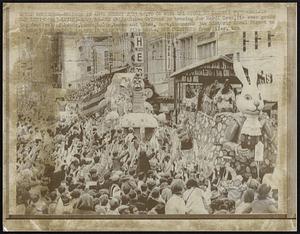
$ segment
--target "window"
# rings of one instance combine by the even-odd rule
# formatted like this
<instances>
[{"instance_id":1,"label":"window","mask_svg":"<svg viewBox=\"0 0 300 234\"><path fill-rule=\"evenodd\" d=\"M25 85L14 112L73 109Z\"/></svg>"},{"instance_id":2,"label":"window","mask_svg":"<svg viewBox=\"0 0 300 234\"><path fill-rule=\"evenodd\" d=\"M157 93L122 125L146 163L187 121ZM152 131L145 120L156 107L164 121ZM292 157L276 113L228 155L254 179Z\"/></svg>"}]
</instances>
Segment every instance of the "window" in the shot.
<instances>
[{"instance_id":1,"label":"window","mask_svg":"<svg viewBox=\"0 0 300 234\"><path fill-rule=\"evenodd\" d=\"M152 60L155 60L156 58L156 50L153 50L152 53Z\"/></svg>"},{"instance_id":2,"label":"window","mask_svg":"<svg viewBox=\"0 0 300 234\"><path fill-rule=\"evenodd\" d=\"M182 66L185 66L191 63L192 63L193 59L193 49L192 51L193 45L193 39L192 37L188 37L180 40L181 44L181 48L182 60Z\"/></svg>"},{"instance_id":3,"label":"window","mask_svg":"<svg viewBox=\"0 0 300 234\"><path fill-rule=\"evenodd\" d=\"M91 66L87 66L87 72L90 72L91 70Z\"/></svg>"},{"instance_id":4,"label":"window","mask_svg":"<svg viewBox=\"0 0 300 234\"><path fill-rule=\"evenodd\" d=\"M199 60L211 57L216 55L216 41L214 41L200 45L197 46L197 56Z\"/></svg>"}]
</instances>

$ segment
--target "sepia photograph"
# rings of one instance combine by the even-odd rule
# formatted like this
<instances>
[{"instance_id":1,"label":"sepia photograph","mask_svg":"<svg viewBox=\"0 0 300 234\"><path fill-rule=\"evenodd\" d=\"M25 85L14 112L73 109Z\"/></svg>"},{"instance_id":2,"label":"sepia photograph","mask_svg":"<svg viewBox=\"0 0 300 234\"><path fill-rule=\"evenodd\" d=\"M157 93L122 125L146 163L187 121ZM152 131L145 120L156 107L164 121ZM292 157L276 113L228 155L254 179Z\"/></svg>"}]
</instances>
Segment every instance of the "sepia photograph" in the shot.
<instances>
[{"instance_id":1,"label":"sepia photograph","mask_svg":"<svg viewBox=\"0 0 300 234\"><path fill-rule=\"evenodd\" d=\"M297 187L296 158L296 95L296 4L279 3L243 4L225 3L181 4L93 3L6 3L3 7L4 16L3 75L3 135L4 229L8 231L25 230L78 230L216 230L255 231L282 230L287 231L296 230L296 191ZM219 222L219 227L213 227L215 222Z\"/></svg>"}]
</instances>

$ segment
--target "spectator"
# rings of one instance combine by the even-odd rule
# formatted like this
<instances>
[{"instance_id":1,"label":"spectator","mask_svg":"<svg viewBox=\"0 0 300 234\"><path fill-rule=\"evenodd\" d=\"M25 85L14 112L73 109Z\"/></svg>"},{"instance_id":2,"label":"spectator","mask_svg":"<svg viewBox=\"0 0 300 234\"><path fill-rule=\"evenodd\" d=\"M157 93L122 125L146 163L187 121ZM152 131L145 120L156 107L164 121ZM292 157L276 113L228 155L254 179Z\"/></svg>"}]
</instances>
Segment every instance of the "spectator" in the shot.
<instances>
[{"instance_id":1,"label":"spectator","mask_svg":"<svg viewBox=\"0 0 300 234\"><path fill-rule=\"evenodd\" d=\"M266 184L262 184L258 187L257 192L258 194L256 199L252 202L252 212L250 213L276 213L277 211L276 205L272 199L271 200L272 194L271 196L272 191L271 186L270 186Z\"/></svg>"},{"instance_id":2,"label":"spectator","mask_svg":"<svg viewBox=\"0 0 300 234\"><path fill-rule=\"evenodd\" d=\"M185 203L182 197L182 194L184 189L183 187L184 185L182 180L176 180L178 181L174 181L171 187L172 195L172 197L167 201L165 209L165 213L168 214L185 214L186 210Z\"/></svg>"},{"instance_id":3,"label":"spectator","mask_svg":"<svg viewBox=\"0 0 300 234\"><path fill-rule=\"evenodd\" d=\"M208 212L205 207L204 202L205 202L204 199L202 190L198 187L197 181L194 179L189 179L186 184L187 189L183 194L183 198L185 202L186 209L186 213L189 214L208 214Z\"/></svg>"},{"instance_id":4,"label":"spectator","mask_svg":"<svg viewBox=\"0 0 300 234\"><path fill-rule=\"evenodd\" d=\"M246 190L243 196L243 202L236 208L236 212L234 212L238 214L251 213L252 209L252 203L254 199L254 191L251 189L247 189L249 190Z\"/></svg>"}]
</instances>

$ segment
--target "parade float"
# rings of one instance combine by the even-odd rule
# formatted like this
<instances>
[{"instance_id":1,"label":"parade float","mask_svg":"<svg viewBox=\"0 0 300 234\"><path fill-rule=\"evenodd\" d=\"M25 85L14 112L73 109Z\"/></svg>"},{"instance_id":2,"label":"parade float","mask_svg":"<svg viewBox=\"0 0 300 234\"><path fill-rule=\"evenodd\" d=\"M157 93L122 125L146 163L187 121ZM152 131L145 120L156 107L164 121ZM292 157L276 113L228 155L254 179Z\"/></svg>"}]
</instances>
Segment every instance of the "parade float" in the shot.
<instances>
[{"instance_id":1,"label":"parade float","mask_svg":"<svg viewBox=\"0 0 300 234\"><path fill-rule=\"evenodd\" d=\"M217 113L213 116L202 111L194 112L189 111L183 112L181 119L183 119L181 128L190 132L197 145L199 167L206 171L208 176L216 165L225 166L226 161L237 168L237 174L247 175L247 174L260 181L264 181L272 185L273 189L278 188L278 182L280 179L278 175L278 160L277 162L278 150L276 144L276 126L272 125L272 120L267 114L262 112L263 104L260 91L256 85L257 83L254 77L251 84L247 79L242 68L240 63L235 59L234 70L236 75L243 83L242 93L237 96L237 102L238 112L225 112ZM250 108L258 108L254 113L248 113ZM251 95L251 99L247 101L246 97Z\"/></svg>"},{"instance_id":2,"label":"parade float","mask_svg":"<svg viewBox=\"0 0 300 234\"><path fill-rule=\"evenodd\" d=\"M149 140L154 132L154 129L158 127L158 122L152 113L153 107L147 102L144 100L146 99L144 87L144 83L142 79L134 73L116 73L112 79L111 85L110 83L105 94L105 102L108 103L108 110L105 116L106 125L110 128L119 127L124 128L126 133L131 127L134 131L136 136L144 140Z\"/></svg>"},{"instance_id":3,"label":"parade float","mask_svg":"<svg viewBox=\"0 0 300 234\"><path fill-rule=\"evenodd\" d=\"M158 127L158 123L155 117L151 113L151 108L149 107L149 103L145 102L144 82L140 77L134 76L132 83L132 113L127 113L121 117L120 122L120 126L126 129L133 128L137 136L144 140L150 140L151 136L153 135L154 129Z\"/></svg>"}]
</instances>

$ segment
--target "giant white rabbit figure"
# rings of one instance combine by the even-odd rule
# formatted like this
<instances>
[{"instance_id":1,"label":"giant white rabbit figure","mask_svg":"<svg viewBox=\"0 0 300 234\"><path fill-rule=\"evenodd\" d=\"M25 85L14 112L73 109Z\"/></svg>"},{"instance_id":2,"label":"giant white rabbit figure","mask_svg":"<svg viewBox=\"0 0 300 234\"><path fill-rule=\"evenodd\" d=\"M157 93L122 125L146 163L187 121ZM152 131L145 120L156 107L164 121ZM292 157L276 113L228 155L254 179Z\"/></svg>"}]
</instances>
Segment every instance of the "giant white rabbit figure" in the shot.
<instances>
[{"instance_id":1,"label":"giant white rabbit figure","mask_svg":"<svg viewBox=\"0 0 300 234\"><path fill-rule=\"evenodd\" d=\"M252 77L248 80L245 74L241 63L240 63L238 54L234 54L233 63L234 73L241 82L243 86L240 94L236 95L236 104L239 111L229 127L225 130L224 141L222 143L224 148L226 148L235 152L235 159L241 163L245 167L255 164L255 150L258 144L262 145L261 141L266 139L263 139L266 135L269 141L273 138L271 128L265 117L262 117L262 112L264 104L262 95L257 85L257 77ZM270 173L265 171L259 174L260 180L264 173ZM261 160L264 164L265 157Z\"/></svg>"}]
</instances>

